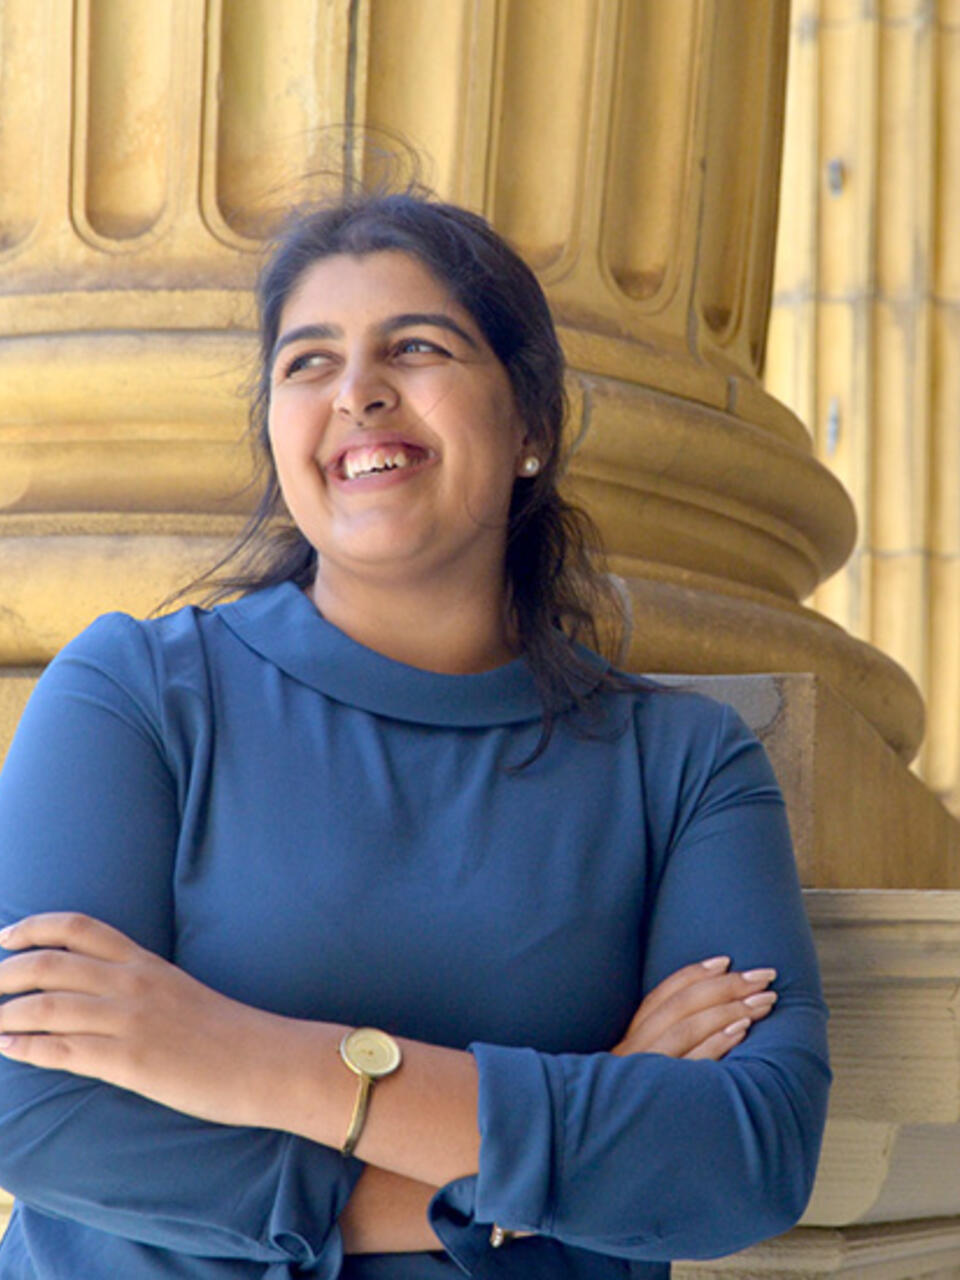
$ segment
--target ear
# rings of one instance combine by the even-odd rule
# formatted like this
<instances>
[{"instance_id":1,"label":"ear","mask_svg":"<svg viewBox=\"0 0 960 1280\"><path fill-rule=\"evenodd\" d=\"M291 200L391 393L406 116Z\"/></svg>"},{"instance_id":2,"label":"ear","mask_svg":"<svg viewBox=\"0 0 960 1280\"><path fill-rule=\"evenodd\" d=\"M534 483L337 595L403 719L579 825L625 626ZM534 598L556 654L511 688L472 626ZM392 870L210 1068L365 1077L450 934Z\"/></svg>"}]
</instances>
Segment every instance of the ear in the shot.
<instances>
[{"instance_id":1,"label":"ear","mask_svg":"<svg viewBox=\"0 0 960 1280\"><path fill-rule=\"evenodd\" d=\"M544 453L544 449L534 437L532 433L520 419L515 410L513 425L516 432L517 444L517 451L515 457L515 476L522 478L530 478L542 469ZM537 467L533 466L530 459L536 459Z\"/></svg>"}]
</instances>

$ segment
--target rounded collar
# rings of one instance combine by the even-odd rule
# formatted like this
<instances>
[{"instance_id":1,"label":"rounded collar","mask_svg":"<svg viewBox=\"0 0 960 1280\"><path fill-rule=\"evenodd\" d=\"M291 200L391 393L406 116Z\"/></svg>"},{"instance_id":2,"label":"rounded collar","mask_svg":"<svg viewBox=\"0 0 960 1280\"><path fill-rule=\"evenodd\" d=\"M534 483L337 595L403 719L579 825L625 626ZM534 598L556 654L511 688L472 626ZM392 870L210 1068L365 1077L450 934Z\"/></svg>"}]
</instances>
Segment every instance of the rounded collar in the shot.
<instances>
[{"instance_id":1,"label":"rounded collar","mask_svg":"<svg viewBox=\"0 0 960 1280\"><path fill-rule=\"evenodd\" d=\"M323 618L307 595L290 581L258 591L214 610L215 615L249 648L299 681L340 702L379 715L417 723L445 726L481 727L541 719L543 707L531 671L523 657L486 672L462 675L437 673L404 664L361 645Z\"/></svg>"}]
</instances>

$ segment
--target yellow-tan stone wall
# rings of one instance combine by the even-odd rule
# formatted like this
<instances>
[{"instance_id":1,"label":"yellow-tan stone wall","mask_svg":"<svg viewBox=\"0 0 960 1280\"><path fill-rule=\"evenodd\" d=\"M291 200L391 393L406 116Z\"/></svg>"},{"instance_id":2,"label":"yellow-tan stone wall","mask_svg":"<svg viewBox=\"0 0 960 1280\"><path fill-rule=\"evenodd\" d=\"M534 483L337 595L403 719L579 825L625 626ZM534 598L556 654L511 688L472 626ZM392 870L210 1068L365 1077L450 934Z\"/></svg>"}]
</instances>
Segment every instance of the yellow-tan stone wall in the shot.
<instances>
[{"instance_id":1,"label":"yellow-tan stone wall","mask_svg":"<svg viewBox=\"0 0 960 1280\"><path fill-rule=\"evenodd\" d=\"M955 0L793 0L779 242L765 384L796 411L814 434L817 455L855 498L859 527L855 550L843 569L814 593L814 604L847 629L888 653L910 672L927 701L927 733L919 761L919 773L954 811L960 814L960 4Z\"/></svg>"}]
</instances>

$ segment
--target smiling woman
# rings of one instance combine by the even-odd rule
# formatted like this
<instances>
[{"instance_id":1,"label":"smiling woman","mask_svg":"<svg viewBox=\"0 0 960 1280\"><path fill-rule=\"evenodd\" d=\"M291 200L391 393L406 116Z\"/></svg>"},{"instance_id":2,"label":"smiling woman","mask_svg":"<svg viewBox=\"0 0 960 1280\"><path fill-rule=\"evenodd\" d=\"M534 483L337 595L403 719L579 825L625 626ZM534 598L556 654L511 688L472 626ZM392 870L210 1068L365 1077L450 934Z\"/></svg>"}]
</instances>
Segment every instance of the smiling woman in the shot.
<instances>
[{"instance_id":1,"label":"smiling woman","mask_svg":"<svg viewBox=\"0 0 960 1280\"><path fill-rule=\"evenodd\" d=\"M295 219L280 239L260 281L262 373L252 423L266 464L262 500L207 602L148 621L107 615L71 643L48 668L25 712L0 784L0 1136L0 1180L18 1199L0 1254L0 1280L237 1280L408 1280L459 1275L662 1280L673 1257L718 1255L787 1228L801 1213L812 1183L829 1084L822 999L780 795L761 747L729 709L620 674L593 650L595 610L611 593L589 557L590 524L560 496L563 362L545 299L531 271L476 214L410 195L351 199Z\"/></svg>"},{"instance_id":2,"label":"smiling woman","mask_svg":"<svg viewBox=\"0 0 960 1280\"><path fill-rule=\"evenodd\" d=\"M524 651L544 705L542 745L549 739L554 712L596 684L596 664L584 660L571 640L599 645L598 618L615 635L622 622L622 604L591 556L600 539L588 518L557 493L564 412L563 358L546 301L534 274L482 219L464 210L407 194L376 199L359 197L294 218L280 236L260 281L261 377L252 420L268 477L260 503L234 554L252 552L249 569L221 577L221 595L290 580L313 592L322 589L327 566L336 574L336 561L319 553L306 525L363 457L345 445L398 444L392 433L403 422L406 460L435 473L424 485L403 485L405 501L423 489L406 528L413 531L438 500L456 515L450 529L435 504L433 563L442 573L421 575L430 559L409 558L412 595L387 564L404 546L386 547L379 589L388 593L391 625L383 627L380 602L360 590L350 594L373 618L356 618L348 632L395 657L440 670L467 671ZM292 436L304 431L305 406L323 403L324 393L337 397L330 436L342 438L342 458L306 450L300 477L309 510L296 512L281 472L288 444L277 435L277 424L293 418ZM373 501L352 507L371 542L390 537ZM424 590L434 596L433 619L452 628L448 638L423 628ZM387 484L354 476L346 493L356 497ZM459 558L472 546L474 555L496 552L479 573ZM499 634L485 659L493 617ZM366 570L368 587L377 575L375 558ZM443 429L450 434L449 448L441 460ZM460 658L455 629L467 644ZM466 544L454 548L458 526ZM325 616L341 602L328 598Z\"/></svg>"}]
</instances>

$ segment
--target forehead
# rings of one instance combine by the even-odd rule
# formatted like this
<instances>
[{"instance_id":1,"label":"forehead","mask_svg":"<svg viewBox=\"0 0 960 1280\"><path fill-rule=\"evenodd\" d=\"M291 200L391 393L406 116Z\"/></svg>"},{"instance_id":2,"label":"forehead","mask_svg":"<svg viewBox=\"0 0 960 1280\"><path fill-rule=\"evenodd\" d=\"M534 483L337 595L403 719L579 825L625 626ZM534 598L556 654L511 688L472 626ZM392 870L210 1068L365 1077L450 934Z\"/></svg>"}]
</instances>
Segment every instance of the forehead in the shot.
<instances>
[{"instance_id":1,"label":"forehead","mask_svg":"<svg viewBox=\"0 0 960 1280\"><path fill-rule=\"evenodd\" d=\"M371 323L390 315L411 312L430 311L448 314L477 332L474 320L455 299L448 285L437 279L418 258L396 249L360 255L338 254L319 260L306 269L281 310L280 330L305 322L334 322L350 319Z\"/></svg>"}]
</instances>

